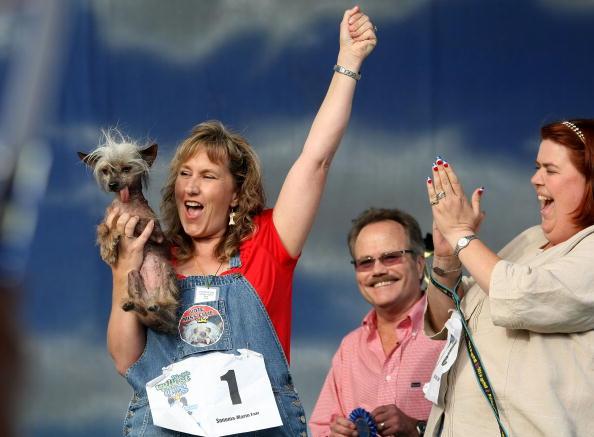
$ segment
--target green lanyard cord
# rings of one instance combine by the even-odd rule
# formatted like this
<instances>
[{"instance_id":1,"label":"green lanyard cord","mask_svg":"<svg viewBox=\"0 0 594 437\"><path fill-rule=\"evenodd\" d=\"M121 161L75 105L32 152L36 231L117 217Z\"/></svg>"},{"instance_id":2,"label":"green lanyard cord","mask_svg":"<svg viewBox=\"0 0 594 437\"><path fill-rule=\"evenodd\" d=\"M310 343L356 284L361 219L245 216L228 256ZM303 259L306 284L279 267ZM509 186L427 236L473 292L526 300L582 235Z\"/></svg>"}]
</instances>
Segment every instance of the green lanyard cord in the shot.
<instances>
[{"instance_id":1,"label":"green lanyard cord","mask_svg":"<svg viewBox=\"0 0 594 437\"><path fill-rule=\"evenodd\" d=\"M476 379L496 418L499 428L502 437L508 437L508 434L500 419L495 397L495 393L490 382L485 368L475 344L461 307L461 301L456 291L463 277L459 276L453 289L450 289L436 280L430 274L430 280L433 285L453 300L456 310L461 314L461 320L465 334L465 340L467 352L473 368Z\"/></svg>"}]
</instances>

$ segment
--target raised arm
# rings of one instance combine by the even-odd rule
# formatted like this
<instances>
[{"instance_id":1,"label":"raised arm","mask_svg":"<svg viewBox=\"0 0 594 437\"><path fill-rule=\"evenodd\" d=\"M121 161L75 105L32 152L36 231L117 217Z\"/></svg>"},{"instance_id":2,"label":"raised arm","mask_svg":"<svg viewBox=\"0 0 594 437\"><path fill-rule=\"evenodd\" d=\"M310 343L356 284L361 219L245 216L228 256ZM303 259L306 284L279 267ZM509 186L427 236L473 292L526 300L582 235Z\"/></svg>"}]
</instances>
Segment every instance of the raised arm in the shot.
<instances>
[{"instance_id":1,"label":"raised arm","mask_svg":"<svg viewBox=\"0 0 594 437\"><path fill-rule=\"evenodd\" d=\"M297 256L301 251L311 228L321 199L330 165L348 124L356 83L355 79L347 75L335 72L324 100L315 118L301 153L286 177L273 212L273 220L282 242L290 255ZM358 73L364 60L374 48L377 42L374 27L368 17L356 7L345 11L340 27L340 48L336 64L347 70Z\"/></svg>"},{"instance_id":2,"label":"raised arm","mask_svg":"<svg viewBox=\"0 0 594 437\"><path fill-rule=\"evenodd\" d=\"M155 223L151 220L140 235L136 238L126 238L125 235L133 235L135 227L138 222L138 217L133 217L125 213L120 215L117 207L108 214L106 222L111 228L115 228L121 237L119 244L119 255L117 264L111 266L113 278L112 305L107 332L107 347L119 374L124 375L127 369L142 355L146 342L146 330L139 321L134 312L125 312L121 307L122 299L127 296L128 278L128 273L133 270L138 270L142 263L144 246L150 236Z\"/></svg>"}]
</instances>

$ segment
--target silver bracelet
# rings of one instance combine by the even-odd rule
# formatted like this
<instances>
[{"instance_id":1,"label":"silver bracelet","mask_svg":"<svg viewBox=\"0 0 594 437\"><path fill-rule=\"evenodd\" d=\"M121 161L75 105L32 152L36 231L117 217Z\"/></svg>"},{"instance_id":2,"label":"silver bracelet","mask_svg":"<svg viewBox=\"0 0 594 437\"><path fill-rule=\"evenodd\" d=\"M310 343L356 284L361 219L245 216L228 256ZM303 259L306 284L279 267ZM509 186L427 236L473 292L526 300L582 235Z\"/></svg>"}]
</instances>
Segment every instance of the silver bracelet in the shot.
<instances>
[{"instance_id":1,"label":"silver bracelet","mask_svg":"<svg viewBox=\"0 0 594 437\"><path fill-rule=\"evenodd\" d=\"M361 79L361 74L347 69L337 64L333 67L334 71L352 78L357 81Z\"/></svg>"}]
</instances>

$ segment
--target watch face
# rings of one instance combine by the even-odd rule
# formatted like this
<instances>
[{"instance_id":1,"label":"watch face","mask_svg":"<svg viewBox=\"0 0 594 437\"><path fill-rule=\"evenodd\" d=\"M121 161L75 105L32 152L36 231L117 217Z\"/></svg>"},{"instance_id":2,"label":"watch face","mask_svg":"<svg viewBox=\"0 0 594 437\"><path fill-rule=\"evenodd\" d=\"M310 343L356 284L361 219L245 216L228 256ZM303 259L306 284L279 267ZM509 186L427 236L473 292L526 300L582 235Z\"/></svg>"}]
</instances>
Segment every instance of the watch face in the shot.
<instances>
[{"instance_id":1,"label":"watch face","mask_svg":"<svg viewBox=\"0 0 594 437\"><path fill-rule=\"evenodd\" d=\"M454 255L458 255L461 250L467 247L471 240L475 239L477 237L473 235L468 235L470 236L465 236L458 239L454 252Z\"/></svg>"}]
</instances>

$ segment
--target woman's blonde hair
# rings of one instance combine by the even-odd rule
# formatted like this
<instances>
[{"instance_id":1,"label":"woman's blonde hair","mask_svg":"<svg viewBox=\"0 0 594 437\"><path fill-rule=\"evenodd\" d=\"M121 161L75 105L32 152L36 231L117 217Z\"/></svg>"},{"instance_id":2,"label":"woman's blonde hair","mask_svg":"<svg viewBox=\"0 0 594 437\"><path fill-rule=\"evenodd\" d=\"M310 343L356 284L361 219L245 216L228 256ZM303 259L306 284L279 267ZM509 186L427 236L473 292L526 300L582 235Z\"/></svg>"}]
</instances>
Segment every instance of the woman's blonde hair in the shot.
<instances>
[{"instance_id":1,"label":"woman's blonde hair","mask_svg":"<svg viewBox=\"0 0 594 437\"><path fill-rule=\"evenodd\" d=\"M189 259L195 253L191 237L185 233L178 214L175 196L175 185L181 166L203 149L211 161L221 165L227 165L234 179L238 202L234 209L235 215L234 219L236 224L228 227L221 241L215 248L215 256L221 261L225 261L237 253L241 242L254 232L255 228L253 217L263 211L265 204L265 198L259 159L250 145L243 137L225 128L221 122L214 120L201 123L193 128L190 135L179 145L171 162L166 183L162 190L161 212L165 233L176 249L176 258L181 261Z\"/></svg>"}]
</instances>

